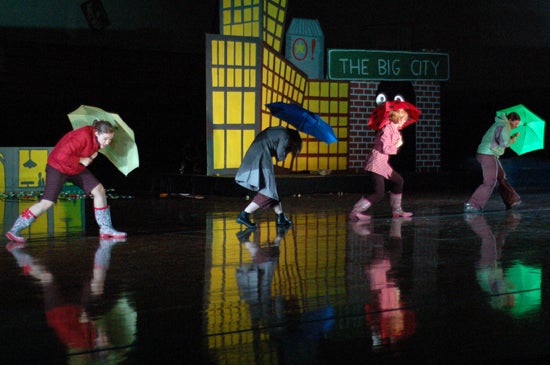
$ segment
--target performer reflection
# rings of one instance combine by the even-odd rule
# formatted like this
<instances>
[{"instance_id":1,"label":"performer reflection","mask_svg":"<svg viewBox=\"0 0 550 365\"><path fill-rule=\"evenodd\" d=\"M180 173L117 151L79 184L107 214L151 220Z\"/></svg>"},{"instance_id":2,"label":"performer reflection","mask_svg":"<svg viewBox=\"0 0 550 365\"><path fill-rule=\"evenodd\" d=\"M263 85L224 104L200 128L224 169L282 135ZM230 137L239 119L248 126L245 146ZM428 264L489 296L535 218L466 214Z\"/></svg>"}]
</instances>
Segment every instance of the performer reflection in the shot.
<instances>
[{"instance_id":1,"label":"performer reflection","mask_svg":"<svg viewBox=\"0 0 550 365\"><path fill-rule=\"evenodd\" d=\"M490 303L493 308L500 309L508 309L515 306L515 298L512 293L508 293L510 289L510 285L505 278L504 271L501 265L502 248L508 235L516 229L522 217L517 213L513 212L508 212L505 216L500 225L495 225L495 231L491 227L483 214L471 214L465 215L465 220L473 231L481 238L480 258L476 266L476 276L479 284L483 291L490 295Z\"/></svg>"},{"instance_id":2,"label":"performer reflection","mask_svg":"<svg viewBox=\"0 0 550 365\"><path fill-rule=\"evenodd\" d=\"M404 309L406 305L402 299L398 281L394 276L396 272L395 268L402 256L403 248L401 229L403 223L412 220L411 217L392 218L388 237L384 234L374 233L371 224L359 221L351 224L353 230L358 236L368 237L368 248L371 252L371 258L364 266L364 273L368 281L371 292L374 296L372 301L365 304L366 319L367 325L370 329L373 346L379 346L400 341L414 334L416 330L416 324L415 311L408 309Z\"/></svg>"},{"instance_id":3,"label":"performer reflection","mask_svg":"<svg viewBox=\"0 0 550 365\"><path fill-rule=\"evenodd\" d=\"M271 302L271 287L272 279L278 263L279 255L279 246L289 228L289 226L278 227L276 237L270 242L263 244L256 243L249 238L254 229L248 229L237 234L240 242L246 249L249 252L252 262L240 266L236 272L237 281L241 297L244 300L248 303L253 320L258 321L265 315L269 315Z\"/></svg>"},{"instance_id":4,"label":"performer reflection","mask_svg":"<svg viewBox=\"0 0 550 365\"><path fill-rule=\"evenodd\" d=\"M279 288L279 294L273 295L273 278L283 274L278 267L280 252L280 247L284 242L284 238L290 226L278 226L275 239L263 243L260 237L262 232L253 229L236 234L241 244L250 254L251 262L242 264L236 271L237 282L241 299L247 303L250 315L253 335L253 345L257 356L256 363L267 363L272 362L272 354L265 352L266 346L274 346L279 363L284 364L290 363L311 364L318 363L317 355L326 335L331 332L334 322L334 308L330 305L311 308L304 308L303 298L299 297L294 289L286 292ZM291 279L279 285L289 286L298 285ZM254 240L251 239L251 232L254 232ZM266 358L262 359L265 354Z\"/></svg>"},{"instance_id":5,"label":"performer reflection","mask_svg":"<svg viewBox=\"0 0 550 365\"><path fill-rule=\"evenodd\" d=\"M28 244L11 242L6 245L6 250L12 254L24 275L29 275L38 281L43 291L46 319L49 326L54 329L59 339L67 348L68 353L87 352L96 359L100 354L88 351L92 349L100 349L109 345L109 338L106 332L90 317L88 308L91 302L103 294L104 284L111 257L111 250L114 245L125 240L117 239L101 239L99 246L95 253L92 278L85 282L78 299L72 298L68 295L63 294L52 273L38 260L33 257L25 250Z\"/></svg>"}]
</instances>

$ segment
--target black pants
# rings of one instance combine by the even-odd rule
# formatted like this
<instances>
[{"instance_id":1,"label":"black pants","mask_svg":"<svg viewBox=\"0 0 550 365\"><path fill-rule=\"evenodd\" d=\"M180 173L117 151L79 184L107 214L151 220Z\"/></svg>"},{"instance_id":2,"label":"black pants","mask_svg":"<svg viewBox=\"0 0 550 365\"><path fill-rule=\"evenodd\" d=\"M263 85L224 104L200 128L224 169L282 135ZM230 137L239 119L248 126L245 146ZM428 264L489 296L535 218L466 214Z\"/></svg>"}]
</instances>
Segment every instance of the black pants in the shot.
<instances>
[{"instance_id":1,"label":"black pants","mask_svg":"<svg viewBox=\"0 0 550 365\"><path fill-rule=\"evenodd\" d=\"M372 205L380 201L384 198L385 190L385 178L381 175L371 172L371 179L373 186L374 191L370 194L366 195L365 197ZM390 192L394 194L402 194L403 190L404 180L400 174L395 171L393 171L391 175L388 179L390 186Z\"/></svg>"}]
</instances>

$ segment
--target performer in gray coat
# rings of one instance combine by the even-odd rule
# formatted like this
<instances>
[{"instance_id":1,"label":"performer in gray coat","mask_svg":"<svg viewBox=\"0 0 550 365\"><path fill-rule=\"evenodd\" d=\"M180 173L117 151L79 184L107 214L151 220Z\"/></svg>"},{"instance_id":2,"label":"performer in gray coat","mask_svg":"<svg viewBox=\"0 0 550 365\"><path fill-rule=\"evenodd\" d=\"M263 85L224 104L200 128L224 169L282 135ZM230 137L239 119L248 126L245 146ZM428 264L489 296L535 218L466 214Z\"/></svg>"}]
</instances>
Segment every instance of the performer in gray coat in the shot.
<instances>
[{"instance_id":1,"label":"performer in gray coat","mask_svg":"<svg viewBox=\"0 0 550 365\"><path fill-rule=\"evenodd\" d=\"M256 224L251 222L249 215L260 208L265 209L272 208L277 215L277 226L288 226L293 223L284 213L277 190L273 162L272 158L275 157L277 161L284 161L290 152L295 156L300 152L302 145L302 141L299 135L298 131L283 127L269 127L258 134L244 156L242 163L236 175L235 180L238 184L257 193L253 199L239 215L237 219L237 223L243 224L248 228L256 228Z\"/></svg>"}]
</instances>

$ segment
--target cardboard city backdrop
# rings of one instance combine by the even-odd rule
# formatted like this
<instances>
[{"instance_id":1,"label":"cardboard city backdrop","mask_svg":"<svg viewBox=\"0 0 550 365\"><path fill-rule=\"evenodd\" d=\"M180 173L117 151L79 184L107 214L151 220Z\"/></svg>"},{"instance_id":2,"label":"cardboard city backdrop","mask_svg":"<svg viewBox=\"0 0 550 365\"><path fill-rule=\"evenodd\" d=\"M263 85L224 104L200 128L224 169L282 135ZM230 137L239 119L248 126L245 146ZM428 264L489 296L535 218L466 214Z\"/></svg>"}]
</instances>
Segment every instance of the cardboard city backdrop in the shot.
<instances>
[{"instance_id":1,"label":"cardboard city backdrop","mask_svg":"<svg viewBox=\"0 0 550 365\"><path fill-rule=\"evenodd\" d=\"M206 46L207 175L227 175L235 173L248 147L258 132L274 125L287 125L286 122L272 116L266 105L275 102L296 103L319 115L332 126L338 141L329 145L303 133L304 146L293 167L289 165L289 161L281 162L280 166L295 171L361 171L366 148L375 134L366 135L365 122L376 105L375 96L380 92L386 92L380 82L396 83L397 93L412 90L411 102L419 104L424 112L413 139L407 156L413 156L409 169L420 171L437 171L440 167L440 101L439 82L449 80L449 58L447 53L380 50L373 51L357 49L325 49L322 25L315 19L293 18L286 32L287 1L260 2L223 2L220 11L220 35L207 34ZM328 57L325 71L325 52Z\"/></svg>"},{"instance_id":2,"label":"cardboard city backdrop","mask_svg":"<svg viewBox=\"0 0 550 365\"><path fill-rule=\"evenodd\" d=\"M42 2L0 5L0 75L5 82L0 92L5 104L5 120L27 129L0 136L0 146L51 146L69 129L66 113L81 104L96 105L120 113L135 131L141 154L141 167L124 179L105 161L96 161L94 168L108 173L102 175L106 184L118 187L150 187L151 175L178 170L184 160L188 170L207 174L208 122L206 95L207 35L225 36L222 15L224 6L233 7L238 2L213 0L209 2L136 1L130 11L125 5L107 0L78 2L58 0L55 6ZM387 4L369 4L356 0L344 0L335 5L304 0L287 2L277 33L281 35L282 47L277 51L284 64L306 60L306 52L317 60L324 56L323 75L311 75L309 70L296 69L305 75L309 86L316 80L327 80L332 76L329 72L329 50L394 51L449 54L449 81L433 81L440 86L440 163L442 169L455 168L472 156L481 135L491 121L495 110L519 103L525 104L547 120L549 116L545 108L548 91L546 65L549 60L549 34L538 31L548 25L548 4L544 2L517 3L510 1L483 3L458 9L446 1L415 3L397 1L389 13ZM286 37L293 36L293 19L311 21L322 33L323 41L312 32L295 38L288 45ZM360 74L374 72L364 64L356 66L339 61L339 65ZM377 69L393 74L398 67L390 61ZM342 131L353 126L346 120L342 126L336 125L341 140L346 141ZM324 150L308 160L323 164ZM104 8L95 18L89 15L98 3ZM351 147L338 142L336 154ZM422 61L416 65L427 71L431 63ZM266 6L280 8L282 2L269 1ZM547 158L545 150L528 156ZM308 147L315 148L315 141L308 141ZM405 136L416 145L415 136ZM505 26L513 18L515 26ZM41 133L29 133L36 128Z\"/></svg>"}]
</instances>

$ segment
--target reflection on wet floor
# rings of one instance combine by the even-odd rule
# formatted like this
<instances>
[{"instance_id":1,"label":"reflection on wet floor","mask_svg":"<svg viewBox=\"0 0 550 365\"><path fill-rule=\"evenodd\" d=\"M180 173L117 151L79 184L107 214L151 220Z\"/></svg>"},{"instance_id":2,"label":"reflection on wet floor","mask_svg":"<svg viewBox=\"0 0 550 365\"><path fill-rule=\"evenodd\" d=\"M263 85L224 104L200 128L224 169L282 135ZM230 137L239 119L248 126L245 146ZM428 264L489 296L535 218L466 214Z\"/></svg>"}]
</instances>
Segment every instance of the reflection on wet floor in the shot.
<instances>
[{"instance_id":1,"label":"reflection on wet floor","mask_svg":"<svg viewBox=\"0 0 550 365\"><path fill-rule=\"evenodd\" d=\"M76 363L330 364L351 361L365 363L373 361L410 362L419 358L426 362L537 359L549 356L548 321L548 221L550 206L547 195L533 194L519 211L504 211L495 201L485 214L461 214L462 197L413 196L404 204L416 213L414 218L391 218L386 206L373 209L371 222L348 223L346 213L358 196L320 196L286 201L286 209L295 225L279 229L268 212L256 214L257 230L244 230L234 221L242 202L231 198L206 198L202 201L143 199L111 202L114 223L131 233L126 242L100 240L86 207L62 201L51 219L55 228L61 221L80 217L80 235L52 230L21 232L30 238L27 244L7 243L0 257L0 287L4 295L0 307L0 326L6 363L36 363L37 359ZM16 216L4 213L3 231ZM3 212L19 211L2 200Z\"/></svg>"},{"instance_id":2,"label":"reflection on wet floor","mask_svg":"<svg viewBox=\"0 0 550 365\"><path fill-rule=\"evenodd\" d=\"M6 250L12 254L23 275L33 279L42 291L46 323L55 333L60 342L66 347L67 353L72 362L85 363L90 360L108 363L115 363L124 359L132 344L135 340L137 315L124 296L119 297L108 310L100 314L95 312L104 290L105 280L109 266L112 247L123 241L115 239L101 239L94 255L94 260L81 287L72 288L62 287L53 273L49 271L46 263L31 256L26 249L27 244L11 242L6 245Z\"/></svg>"}]
</instances>

